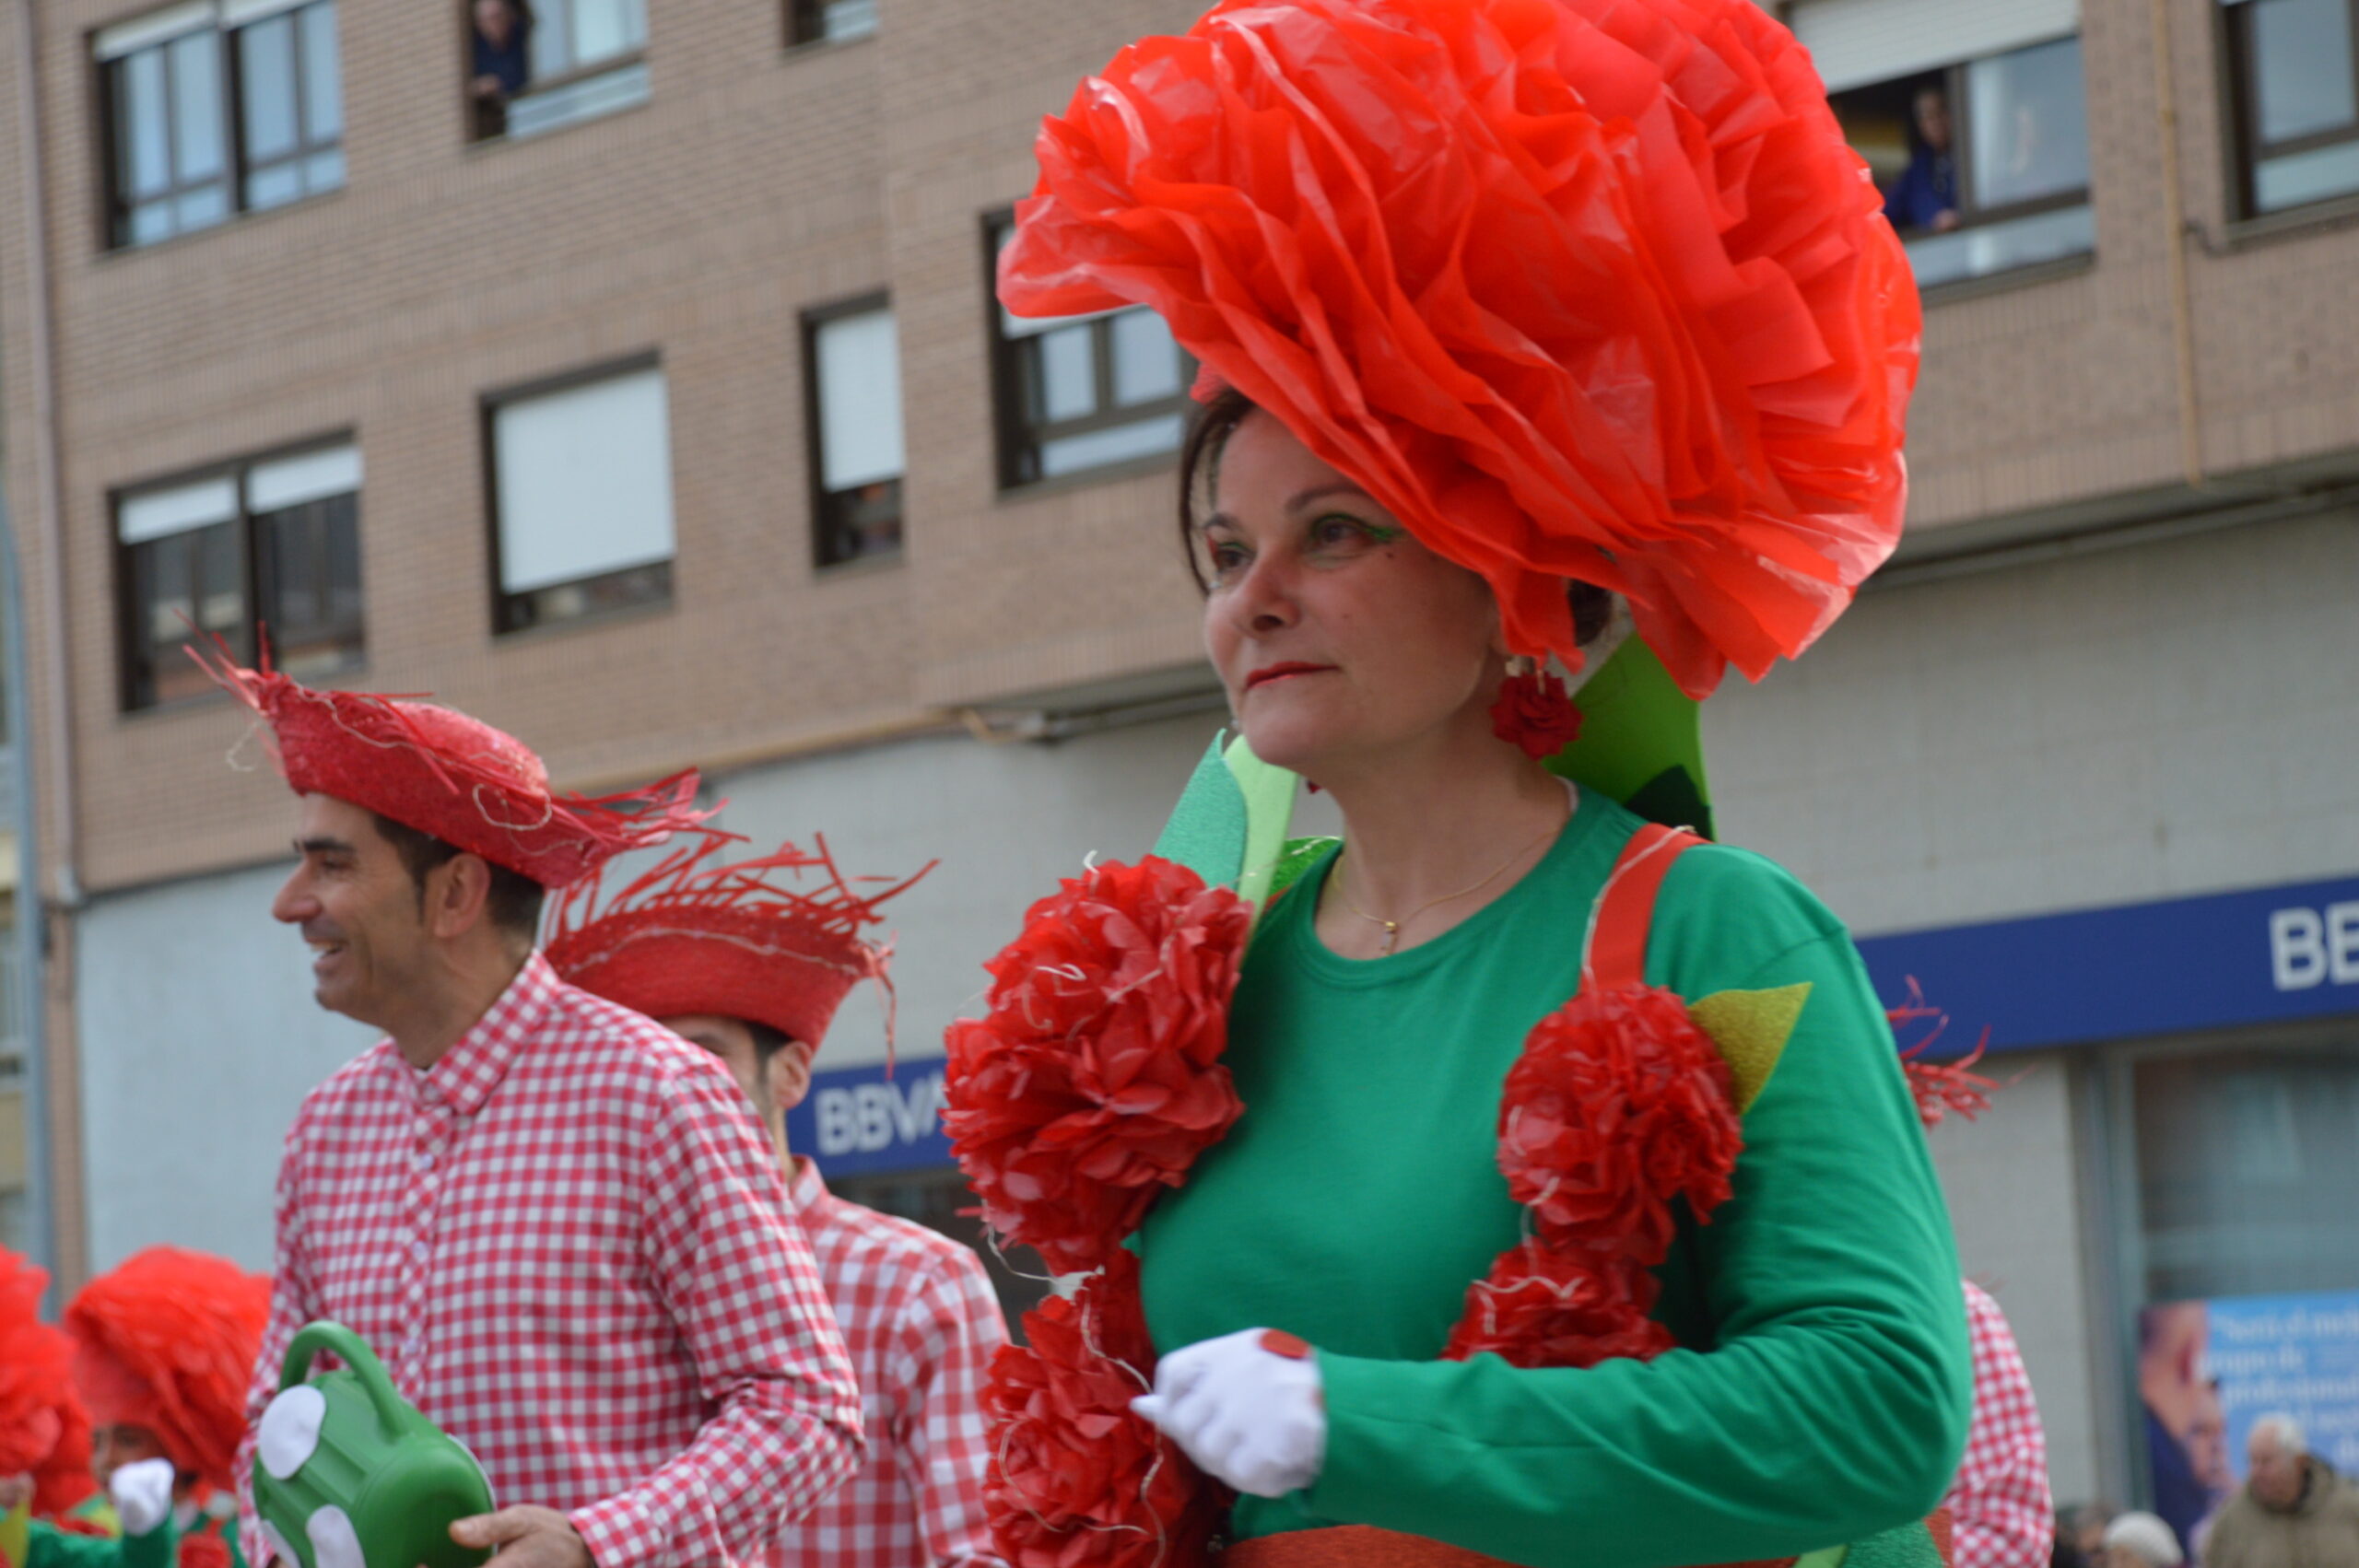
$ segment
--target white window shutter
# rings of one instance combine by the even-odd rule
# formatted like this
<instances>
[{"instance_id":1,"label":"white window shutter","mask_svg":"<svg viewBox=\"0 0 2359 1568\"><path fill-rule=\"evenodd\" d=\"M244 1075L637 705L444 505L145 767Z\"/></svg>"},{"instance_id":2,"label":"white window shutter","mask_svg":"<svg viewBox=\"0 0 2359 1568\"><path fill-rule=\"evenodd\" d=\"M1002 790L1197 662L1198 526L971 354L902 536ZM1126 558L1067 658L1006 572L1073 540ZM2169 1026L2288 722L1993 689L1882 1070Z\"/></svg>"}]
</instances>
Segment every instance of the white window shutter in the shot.
<instances>
[{"instance_id":1,"label":"white window shutter","mask_svg":"<svg viewBox=\"0 0 2359 1568\"><path fill-rule=\"evenodd\" d=\"M823 488L831 493L902 475L906 463L898 330L894 312L887 308L832 319L818 324L814 333L819 406L820 462Z\"/></svg>"},{"instance_id":2,"label":"white window shutter","mask_svg":"<svg viewBox=\"0 0 2359 1568\"><path fill-rule=\"evenodd\" d=\"M1828 92L1835 93L1958 64L2073 34L2080 27L2080 0L1802 0L1790 11L1789 22L1799 40L1810 50Z\"/></svg>"},{"instance_id":3,"label":"white window shutter","mask_svg":"<svg viewBox=\"0 0 2359 1568\"><path fill-rule=\"evenodd\" d=\"M675 552L666 384L662 370L651 369L499 405L493 415L501 590L519 593L670 559Z\"/></svg>"}]
</instances>

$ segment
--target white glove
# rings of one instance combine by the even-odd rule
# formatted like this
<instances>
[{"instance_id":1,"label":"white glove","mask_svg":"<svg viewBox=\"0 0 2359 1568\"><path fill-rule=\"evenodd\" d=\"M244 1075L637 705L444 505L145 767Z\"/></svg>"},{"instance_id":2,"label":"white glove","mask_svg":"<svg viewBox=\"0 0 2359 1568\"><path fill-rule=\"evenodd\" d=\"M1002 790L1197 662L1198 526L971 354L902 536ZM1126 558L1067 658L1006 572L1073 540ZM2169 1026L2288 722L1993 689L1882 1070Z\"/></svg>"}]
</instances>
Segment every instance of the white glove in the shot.
<instances>
[{"instance_id":1,"label":"white glove","mask_svg":"<svg viewBox=\"0 0 2359 1568\"><path fill-rule=\"evenodd\" d=\"M176 1474L170 1459L158 1457L120 1466L111 1474L108 1488L126 1537L143 1537L156 1529L171 1511Z\"/></svg>"},{"instance_id":2,"label":"white glove","mask_svg":"<svg viewBox=\"0 0 2359 1568\"><path fill-rule=\"evenodd\" d=\"M1327 1429L1321 1377L1309 1347L1291 1335L1258 1328L1187 1346L1160 1359L1153 1394L1134 1398L1132 1408L1169 1435L1200 1469L1242 1492L1273 1499L1310 1485L1322 1469Z\"/></svg>"}]
</instances>

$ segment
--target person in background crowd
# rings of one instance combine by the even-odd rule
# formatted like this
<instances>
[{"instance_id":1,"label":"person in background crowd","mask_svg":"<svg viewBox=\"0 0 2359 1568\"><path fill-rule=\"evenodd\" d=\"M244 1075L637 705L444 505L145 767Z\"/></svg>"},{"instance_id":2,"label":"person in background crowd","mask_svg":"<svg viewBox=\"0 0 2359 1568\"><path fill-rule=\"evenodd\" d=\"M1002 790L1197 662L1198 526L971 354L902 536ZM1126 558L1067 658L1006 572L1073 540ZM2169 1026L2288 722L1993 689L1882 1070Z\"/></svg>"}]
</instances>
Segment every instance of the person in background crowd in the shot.
<instances>
[{"instance_id":1,"label":"person in background crowd","mask_svg":"<svg viewBox=\"0 0 2359 1568\"><path fill-rule=\"evenodd\" d=\"M451 1527L461 1546L497 1549L497 1568L639 1568L750 1558L856 1469L861 1454L857 1388L806 1241L734 1084L712 1059L647 1019L564 984L534 945L545 892L588 876L612 856L702 828L693 772L600 801L556 793L539 759L512 738L464 715L420 701L306 689L282 674L240 669L222 656L207 671L270 725L279 767L300 800L296 865L272 907L313 949L317 1000L388 1035L307 1095L287 1139L277 1189L277 1262L272 1308L247 1407L259 1419L299 1327L330 1317L370 1344L403 1396L477 1457L501 1509ZM243 1496L247 1554L258 1562L269 1539ZM237 1469L250 1479L251 1433Z\"/></svg>"},{"instance_id":2,"label":"person in background crowd","mask_svg":"<svg viewBox=\"0 0 2359 1568\"><path fill-rule=\"evenodd\" d=\"M93 1475L109 1497L119 1501L116 1477L124 1468L157 1459L168 1461L159 1507L143 1507L133 1519L106 1518L109 1528L140 1536L167 1523L192 1562L217 1554L242 1565L235 1540L233 1459L245 1430L245 1398L269 1311L270 1281L220 1258L159 1246L142 1251L85 1286L66 1308L63 1323L76 1343L75 1374L78 1392L93 1421ZM207 1538L221 1542L218 1554L196 1549Z\"/></svg>"},{"instance_id":3,"label":"person in background crowd","mask_svg":"<svg viewBox=\"0 0 2359 1568\"><path fill-rule=\"evenodd\" d=\"M507 104L523 91L530 79L529 41L533 19L522 0L473 0L470 10L472 54L470 95L476 111L478 137L504 135Z\"/></svg>"},{"instance_id":4,"label":"person in background crowd","mask_svg":"<svg viewBox=\"0 0 2359 1568\"><path fill-rule=\"evenodd\" d=\"M813 1059L845 994L863 977L889 988L887 949L862 938L879 904L910 883L863 893L839 873L822 841L812 854L787 845L762 860L708 865L719 844L706 843L670 859L596 910L594 883L565 900L546 951L558 974L585 990L655 1018L727 1065L774 1146L852 1357L870 1446L865 1469L780 1538L773 1562L792 1568L996 1568L981 1495L990 1457L979 1393L993 1353L1008 1340L1004 1323L980 1259L968 1247L922 1226L833 1197L812 1161L790 1153L785 1117L811 1090ZM824 879L810 892L778 882L807 872Z\"/></svg>"},{"instance_id":5,"label":"person in background crowd","mask_svg":"<svg viewBox=\"0 0 2359 1568\"><path fill-rule=\"evenodd\" d=\"M2102 1538L2104 1568L2179 1568L2188 1560L2177 1538L2168 1524L2154 1514L2135 1511L2119 1515L2107 1525Z\"/></svg>"},{"instance_id":6,"label":"person in background crowd","mask_svg":"<svg viewBox=\"0 0 2359 1568\"><path fill-rule=\"evenodd\" d=\"M2248 1439L2248 1475L2244 1486L2218 1515L2208 1534L2203 1559L2206 1568L2359 1568L2359 1493L2322 1458L2309 1452L2303 1430L2290 1415L2270 1414L2256 1422Z\"/></svg>"},{"instance_id":7,"label":"person in background crowd","mask_svg":"<svg viewBox=\"0 0 2359 1568\"><path fill-rule=\"evenodd\" d=\"M2083 1502L2058 1509L2055 1515L2054 1537L2050 1558L2052 1568L2098 1568L2104 1550L2103 1535L2114 1514L2109 1505L2101 1502Z\"/></svg>"},{"instance_id":8,"label":"person in background crowd","mask_svg":"<svg viewBox=\"0 0 2359 1568\"><path fill-rule=\"evenodd\" d=\"M1912 103L1911 158L1905 171L1886 193L1885 215L1902 231L1942 233L1955 228L1959 222L1955 161L1952 148L1952 123L1945 91L1935 85L1919 89Z\"/></svg>"}]
</instances>

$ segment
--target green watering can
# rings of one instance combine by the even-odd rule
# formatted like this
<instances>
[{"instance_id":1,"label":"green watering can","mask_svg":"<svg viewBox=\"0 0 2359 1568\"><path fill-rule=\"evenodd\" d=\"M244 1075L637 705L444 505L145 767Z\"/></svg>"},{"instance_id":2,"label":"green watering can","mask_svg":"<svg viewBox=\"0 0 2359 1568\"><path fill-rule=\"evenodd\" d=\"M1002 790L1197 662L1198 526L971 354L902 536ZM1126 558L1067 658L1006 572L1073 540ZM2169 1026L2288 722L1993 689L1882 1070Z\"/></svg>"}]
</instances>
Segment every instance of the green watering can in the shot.
<instances>
[{"instance_id":1,"label":"green watering can","mask_svg":"<svg viewBox=\"0 0 2359 1568\"><path fill-rule=\"evenodd\" d=\"M253 1498L262 1530L285 1568L475 1568L491 1553L456 1545L447 1532L452 1521L492 1511L490 1488L474 1455L400 1397L381 1362L359 1337L335 1322L318 1321L304 1327L291 1342L282 1366L281 1386L260 1420L252 1473ZM311 1362L323 1351L342 1361L343 1368L311 1377Z\"/></svg>"}]
</instances>

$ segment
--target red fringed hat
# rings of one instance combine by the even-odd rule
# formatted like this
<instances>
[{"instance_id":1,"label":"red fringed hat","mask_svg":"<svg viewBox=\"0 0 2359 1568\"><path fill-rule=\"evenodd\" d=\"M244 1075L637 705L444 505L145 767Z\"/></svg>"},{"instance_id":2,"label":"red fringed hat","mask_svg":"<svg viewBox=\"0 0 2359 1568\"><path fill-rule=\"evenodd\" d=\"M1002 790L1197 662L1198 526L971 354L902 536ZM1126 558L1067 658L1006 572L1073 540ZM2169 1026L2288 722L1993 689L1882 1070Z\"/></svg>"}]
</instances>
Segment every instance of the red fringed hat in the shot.
<instances>
[{"instance_id":1,"label":"red fringed hat","mask_svg":"<svg viewBox=\"0 0 2359 1568\"><path fill-rule=\"evenodd\" d=\"M91 1423L75 1391L72 1374L73 1342L61 1329L39 1322L38 1306L49 1277L18 1254L0 1249L0 1477L29 1473L35 1478L34 1515L53 1516L69 1509L96 1489L91 1473Z\"/></svg>"},{"instance_id":2,"label":"red fringed hat","mask_svg":"<svg viewBox=\"0 0 2359 1568\"><path fill-rule=\"evenodd\" d=\"M517 740L464 714L410 696L312 690L270 669L266 655L260 671L240 668L218 645L210 655L193 646L188 650L211 677L270 723L279 768L293 790L343 800L475 854L553 889L570 885L621 852L657 845L676 832L696 828L712 813L693 808L699 778L692 768L641 790L592 799L555 793L541 760Z\"/></svg>"},{"instance_id":3,"label":"red fringed hat","mask_svg":"<svg viewBox=\"0 0 2359 1568\"><path fill-rule=\"evenodd\" d=\"M862 929L881 922L876 907L924 877L934 862L906 880L866 894L840 873L821 837L808 852L787 843L770 856L733 864L707 864L723 843L712 839L687 847L623 889L602 912L595 907L597 883L584 883L561 900L545 955L568 982L652 1018L710 1014L759 1023L816 1047L846 994L860 979L875 978L886 992L891 1031L890 946L863 940ZM773 875L809 872L823 879L812 891L773 883Z\"/></svg>"},{"instance_id":4,"label":"red fringed hat","mask_svg":"<svg viewBox=\"0 0 2359 1568\"><path fill-rule=\"evenodd\" d=\"M232 1486L232 1460L246 1423L246 1397L269 1312L271 1281L217 1257L170 1246L153 1246L85 1286L65 1310L64 1323L75 1344L74 1376L85 1405L99 1424L133 1424L153 1430L176 1469L220 1489Z\"/></svg>"},{"instance_id":5,"label":"red fringed hat","mask_svg":"<svg viewBox=\"0 0 2359 1568\"><path fill-rule=\"evenodd\" d=\"M1731 662L1753 678L1811 644L1898 542L1905 496L1903 416L1917 373L1920 318L1910 269L1861 158L1846 145L1805 50L1751 0L1223 0L1181 38L1149 38L1124 50L1041 131L1039 183L1001 262L999 297L1017 315L1054 316L1142 303L1157 310L1214 380L1236 388L1395 514L1428 546L1491 582L1513 650L1580 664L1563 579L1575 577L1628 595L1638 631L1690 696L1706 696Z\"/></svg>"}]
</instances>

